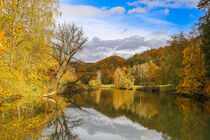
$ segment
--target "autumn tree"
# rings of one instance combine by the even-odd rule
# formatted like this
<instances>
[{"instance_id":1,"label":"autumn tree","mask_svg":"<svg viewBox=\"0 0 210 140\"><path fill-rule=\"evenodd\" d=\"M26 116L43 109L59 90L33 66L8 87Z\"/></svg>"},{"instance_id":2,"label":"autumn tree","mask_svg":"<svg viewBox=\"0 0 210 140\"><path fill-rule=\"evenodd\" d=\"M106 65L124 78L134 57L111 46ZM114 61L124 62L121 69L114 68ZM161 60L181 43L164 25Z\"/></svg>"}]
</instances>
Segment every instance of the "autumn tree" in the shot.
<instances>
[{"instance_id":1,"label":"autumn tree","mask_svg":"<svg viewBox=\"0 0 210 140\"><path fill-rule=\"evenodd\" d=\"M6 51L4 50L7 50L8 46L7 41L6 35L5 37L4 31L3 33L0 29L0 54L2 54Z\"/></svg>"},{"instance_id":2,"label":"autumn tree","mask_svg":"<svg viewBox=\"0 0 210 140\"><path fill-rule=\"evenodd\" d=\"M134 78L131 74L127 68L117 68L115 72L114 79L114 87L117 88L132 89L134 87L134 83L135 79Z\"/></svg>"},{"instance_id":3,"label":"autumn tree","mask_svg":"<svg viewBox=\"0 0 210 140\"><path fill-rule=\"evenodd\" d=\"M135 80L135 84L142 84L143 78L143 72L141 68L141 65L134 65L131 69L131 74L134 76Z\"/></svg>"},{"instance_id":4,"label":"autumn tree","mask_svg":"<svg viewBox=\"0 0 210 140\"><path fill-rule=\"evenodd\" d=\"M199 21L200 21L198 25L199 25L199 28L201 32L202 42L202 47L201 47L203 52L205 55L205 65L207 72L207 77L210 78L210 38L209 40L210 36L210 10L209 12L210 6L210 1L208 0L200 0L198 6L199 9L203 11L204 16L200 17Z\"/></svg>"},{"instance_id":5,"label":"autumn tree","mask_svg":"<svg viewBox=\"0 0 210 140\"><path fill-rule=\"evenodd\" d=\"M24 102L28 100L28 94L33 94L40 95L46 92L47 88L46 83L48 79L46 72L49 66L49 61L48 63L49 56L42 52L49 52L51 39L52 39L55 26L55 18L59 13L58 9L59 5L59 0L0 0L0 66L0 100L7 103L9 101L4 99L8 97L12 99L18 94L22 96ZM29 98L32 100L36 100L37 99Z\"/></svg>"},{"instance_id":6,"label":"autumn tree","mask_svg":"<svg viewBox=\"0 0 210 140\"><path fill-rule=\"evenodd\" d=\"M1 105L4 99L2 96L4 96L5 93L7 93L7 91L4 86L7 78L8 78L8 76L7 72L8 68L3 61L2 62L0 58L0 105ZM8 48L7 41L7 39L3 32L0 29L0 55L3 55Z\"/></svg>"},{"instance_id":7,"label":"autumn tree","mask_svg":"<svg viewBox=\"0 0 210 140\"><path fill-rule=\"evenodd\" d=\"M152 85L159 84L160 78L160 67L159 67L155 64L152 62L148 63L146 63L132 67L131 70L131 72L135 79L135 84L148 85Z\"/></svg>"},{"instance_id":8,"label":"autumn tree","mask_svg":"<svg viewBox=\"0 0 210 140\"><path fill-rule=\"evenodd\" d=\"M165 71L167 74L167 80L168 84L174 84L176 86L178 85L180 81L182 81L184 74L183 76L183 72L184 66L182 62L183 62L183 56L184 58L183 52L185 48L186 48L188 43L188 39L186 35L182 32L179 34L177 34L173 35L171 39L168 43L170 44L167 58L165 61L166 61L165 65L168 67L165 70Z\"/></svg>"},{"instance_id":9,"label":"autumn tree","mask_svg":"<svg viewBox=\"0 0 210 140\"><path fill-rule=\"evenodd\" d=\"M189 44L184 50L184 58L183 62L184 68L184 78L183 80L178 87L178 91L182 93L191 94L191 95L193 94L200 93L203 88L204 84L205 71L204 64L204 55L201 51L200 44L201 46L200 39L192 39Z\"/></svg>"},{"instance_id":10,"label":"autumn tree","mask_svg":"<svg viewBox=\"0 0 210 140\"><path fill-rule=\"evenodd\" d=\"M96 79L91 80L89 81L89 85L94 86L92 87L99 88L100 87L102 83L101 80L101 71L99 71L98 70Z\"/></svg>"},{"instance_id":11,"label":"autumn tree","mask_svg":"<svg viewBox=\"0 0 210 140\"><path fill-rule=\"evenodd\" d=\"M1 15L0 26L1 30L4 32L8 40L8 45L9 49L7 49L7 53L3 56L1 56L5 64L8 64L9 68L9 72L13 74L13 79L18 80L41 84L39 82L47 79L45 76L45 72L48 66L48 62L47 57L43 52L49 51L49 45L51 38L52 40L53 33L55 26L55 22L54 17L59 13L58 11L59 1L55 0L4 0L0 2L0 5L7 8L0 9L0 17Z\"/></svg>"},{"instance_id":12,"label":"autumn tree","mask_svg":"<svg viewBox=\"0 0 210 140\"><path fill-rule=\"evenodd\" d=\"M61 78L63 77L69 67L72 60L75 56L77 54L81 51L82 51L85 46L83 45L86 43L87 39L84 35L82 28L78 27L74 24L67 24L63 23L65 24L59 24L57 29L55 33L55 38L52 44L53 53L49 54L50 55L57 61L58 65L58 67L56 73L56 87L58 91L60 84L60 82Z\"/></svg>"}]
</instances>

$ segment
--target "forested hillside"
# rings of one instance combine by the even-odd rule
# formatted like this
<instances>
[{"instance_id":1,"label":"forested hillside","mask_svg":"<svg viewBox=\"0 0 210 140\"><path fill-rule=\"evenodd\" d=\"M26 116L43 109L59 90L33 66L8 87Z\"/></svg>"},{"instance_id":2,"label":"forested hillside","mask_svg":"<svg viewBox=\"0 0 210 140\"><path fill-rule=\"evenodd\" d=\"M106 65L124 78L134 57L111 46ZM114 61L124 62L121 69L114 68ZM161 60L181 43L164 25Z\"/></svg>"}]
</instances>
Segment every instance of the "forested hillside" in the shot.
<instances>
[{"instance_id":1,"label":"forested hillside","mask_svg":"<svg viewBox=\"0 0 210 140\"><path fill-rule=\"evenodd\" d=\"M189 34L185 34L181 32L180 34L174 34L168 42L168 46L162 47L158 49L152 49L139 54L135 54L135 55L127 59L127 60L117 56L112 56L102 60L95 63L81 63L75 62L73 66L78 67L76 70L77 75L81 75L88 74L86 78L82 79L82 82L87 84L91 79L95 79L98 71L102 72L101 73L101 80L102 84L113 84L116 79L118 79L118 83L122 83L126 81L125 85L130 85L133 81L135 85L147 86L162 85L173 85L178 93L182 93L189 94L193 95L197 93L201 94L200 93L208 95L210 91L209 90L209 79L207 73L209 70L207 67L207 63L205 63L205 53L202 49L202 45L203 37L197 36L197 32L192 32ZM115 76L118 75L118 77Z\"/></svg>"},{"instance_id":2,"label":"forested hillside","mask_svg":"<svg viewBox=\"0 0 210 140\"><path fill-rule=\"evenodd\" d=\"M101 73L101 80L103 84L112 84L114 80L114 73L117 68L120 67L126 66L126 59L122 58L118 56L112 56L108 57L95 63L90 63L78 62L74 62L73 65L76 69L76 73L78 77L79 77L85 74L86 75L87 73L87 77L86 77L81 80L82 82L87 84L91 79L95 79L96 77L97 72L100 71Z\"/></svg>"},{"instance_id":3,"label":"forested hillside","mask_svg":"<svg viewBox=\"0 0 210 140\"><path fill-rule=\"evenodd\" d=\"M170 41L168 46L150 50L144 52L133 56L127 60L128 66L132 68L131 71L135 72L140 71L145 71L146 67L142 67L146 64L152 64L156 66L151 69L157 69L156 73L149 72L151 73L139 73L143 75L147 84L151 84L155 79L155 84L163 85L166 84L172 84L176 87L176 91L182 93L190 94L199 93L209 93L209 79L207 74L209 70L207 67L207 63L205 63L205 54L206 52L202 50L202 41L205 40L201 37L196 36L196 32L192 32L188 35L183 33L173 35ZM157 74L159 75L153 78L148 81L149 78L145 78L147 74L151 79L152 74ZM140 76L135 79L139 81ZM142 80L139 84L143 84Z\"/></svg>"}]
</instances>

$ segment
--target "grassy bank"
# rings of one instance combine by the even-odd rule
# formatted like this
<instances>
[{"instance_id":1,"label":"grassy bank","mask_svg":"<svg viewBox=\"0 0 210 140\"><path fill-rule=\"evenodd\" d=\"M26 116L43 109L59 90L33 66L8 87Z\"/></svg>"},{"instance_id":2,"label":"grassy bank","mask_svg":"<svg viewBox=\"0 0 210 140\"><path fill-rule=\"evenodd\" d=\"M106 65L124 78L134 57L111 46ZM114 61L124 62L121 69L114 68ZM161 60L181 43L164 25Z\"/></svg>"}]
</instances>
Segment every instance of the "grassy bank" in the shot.
<instances>
[{"instance_id":1,"label":"grassy bank","mask_svg":"<svg viewBox=\"0 0 210 140\"><path fill-rule=\"evenodd\" d=\"M136 85L134 86L134 90L144 91L157 92L169 92L174 91L175 87L173 85L169 84L165 85L161 85L149 86Z\"/></svg>"},{"instance_id":2,"label":"grassy bank","mask_svg":"<svg viewBox=\"0 0 210 140\"><path fill-rule=\"evenodd\" d=\"M101 85L100 89L101 88L114 88L114 85L112 84L108 84L106 85Z\"/></svg>"},{"instance_id":3,"label":"grassy bank","mask_svg":"<svg viewBox=\"0 0 210 140\"><path fill-rule=\"evenodd\" d=\"M171 91L175 89L174 88L173 85L169 84L165 85L161 85L149 86L135 85L134 86L132 90L147 91L155 91L153 92L160 91L165 91L163 90L167 91ZM101 85L100 89L101 88L114 88L114 85L113 84L109 84L107 85Z\"/></svg>"}]
</instances>

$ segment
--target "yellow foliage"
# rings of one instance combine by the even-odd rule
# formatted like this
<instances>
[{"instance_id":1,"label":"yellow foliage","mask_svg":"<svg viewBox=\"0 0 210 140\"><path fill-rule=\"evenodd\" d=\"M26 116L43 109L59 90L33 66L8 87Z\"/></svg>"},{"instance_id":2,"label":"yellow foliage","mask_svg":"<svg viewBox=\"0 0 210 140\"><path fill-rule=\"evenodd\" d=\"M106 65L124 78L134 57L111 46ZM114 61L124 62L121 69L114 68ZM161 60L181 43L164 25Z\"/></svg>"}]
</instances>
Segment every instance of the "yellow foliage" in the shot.
<instances>
[{"instance_id":1,"label":"yellow foliage","mask_svg":"<svg viewBox=\"0 0 210 140\"><path fill-rule=\"evenodd\" d=\"M63 82L72 82L76 80L77 78L75 72L76 71L72 68L71 68L68 70L67 71L64 75L61 80Z\"/></svg>"},{"instance_id":2,"label":"yellow foliage","mask_svg":"<svg viewBox=\"0 0 210 140\"><path fill-rule=\"evenodd\" d=\"M55 4L57 1L50 0L46 1L40 0L32 2L28 0L15 1L5 0L1 1L0 10L0 91L7 91L14 94L18 93L23 95L29 91L27 88L26 90L27 85L35 85L35 87L39 87L42 88L49 79L46 75L47 70L50 64L48 60L49 56L45 53L50 51L49 42L53 35L53 31L55 26L54 16L58 13L57 8ZM5 96L4 92L0 92L0 95ZM22 85L22 89L21 91L20 85ZM31 22L24 22L29 21Z\"/></svg>"},{"instance_id":3,"label":"yellow foliage","mask_svg":"<svg viewBox=\"0 0 210 140\"><path fill-rule=\"evenodd\" d=\"M41 135L41 131L39 130L45 126L46 122L46 120L42 118L40 117L42 116L38 116L28 119L20 118L9 123L4 124L0 124L1 128L0 135L0 139L19 139L26 139L27 137L31 137L31 139L36 139L40 137Z\"/></svg>"},{"instance_id":4,"label":"yellow foliage","mask_svg":"<svg viewBox=\"0 0 210 140\"><path fill-rule=\"evenodd\" d=\"M92 80L89 81L89 85L95 88L100 88L102 84L101 79L101 72L99 71L98 70L96 79Z\"/></svg>"},{"instance_id":5,"label":"yellow foliage","mask_svg":"<svg viewBox=\"0 0 210 140\"><path fill-rule=\"evenodd\" d=\"M0 55L2 55L7 48L8 47L7 44L7 39L4 33L4 31L3 33L0 29Z\"/></svg>"},{"instance_id":6,"label":"yellow foliage","mask_svg":"<svg viewBox=\"0 0 210 140\"><path fill-rule=\"evenodd\" d=\"M101 82L98 80L90 80L89 83L89 85L94 87L95 88L99 88L101 86Z\"/></svg>"},{"instance_id":7,"label":"yellow foliage","mask_svg":"<svg viewBox=\"0 0 210 140\"><path fill-rule=\"evenodd\" d=\"M37 112L40 107L39 104L41 101L41 94L44 94L47 87L46 84L49 79L46 75L47 70L50 66L49 61L49 56L45 53L50 51L50 41L53 36L53 32L55 25L54 17L57 12L56 1L52 0L37 0L33 1L29 0L4 0L0 2L0 75L0 139L38 139L41 135L41 130L46 124L49 118L43 117L40 112Z\"/></svg>"},{"instance_id":8,"label":"yellow foliage","mask_svg":"<svg viewBox=\"0 0 210 140\"><path fill-rule=\"evenodd\" d=\"M200 40L195 40L195 39L190 42L188 47L184 49L184 58L183 63L185 67L184 68L184 78L183 82L181 82L177 89L177 91L182 93L189 94L200 93L202 89L204 82L205 73L204 62L204 55L201 51L200 46Z\"/></svg>"},{"instance_id":9,"label":"yellow foliage","mask_svg":"<svg viewBox=\"0 0 210 140\"><path fill-rule=\"evenodd\" d=\"M130 71L131 71L132 74L137 82L143 85L148 85L157 84L159 83L160 75L160 67L159 67L155 64L152 62L148 63L146 63L132 67Z\"/></svg>"},{"instance_id":10,"label":"yellow foliage","mask_svg":"<svg viewBox=\"0 0 210 140\"><path fill-rule=\"evenodd\" d=\"M132 89L133 89L134 85L134 84L135 79L134 78L128 70L127 68L123 68L122 70L119 68L117 68L116 72L115 70L114 81L114 87L117 88Z\"/></svg>"}]
</instances>

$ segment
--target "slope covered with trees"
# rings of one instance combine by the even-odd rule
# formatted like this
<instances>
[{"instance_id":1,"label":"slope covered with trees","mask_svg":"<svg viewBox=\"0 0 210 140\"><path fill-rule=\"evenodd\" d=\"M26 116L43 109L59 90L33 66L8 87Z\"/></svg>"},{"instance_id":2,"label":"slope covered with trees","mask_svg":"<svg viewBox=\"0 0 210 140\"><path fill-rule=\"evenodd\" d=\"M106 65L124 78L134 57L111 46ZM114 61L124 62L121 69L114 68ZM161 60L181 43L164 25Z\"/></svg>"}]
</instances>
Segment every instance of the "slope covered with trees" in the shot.
<instances>
[{"instance_id":1,"label":"slope covered with trees","mask_svg":"<svg viewBox=\"0 0 210 140\"><path fill-rule=\"evenodd\" d=\"M155 83L156 84L172 84L176 87L176 91L180 93L193 94L205 92L205 93L209 93L209 91L204 91L208 84L208 79L207 72L208 70L205 61L205 54L202 50L202 37L192 37L189 35L185 35L182 33L172 36L172 38L169 42L169 46L162 48L149 50L140 54L137 54L128 59L128 67L132 67L132 71L136 78L136 82L142 85L144 80L147 84L151 85ZM152 68L153 71L146 73L146 67L142 67L147 64L153 65L154 68ZM142 77L145 77L143 81Z\"/></svg>"},{"instance_id":2,"label":"slope covered with trees","mask_svg":"<svg viewBox=\"0 0 210 140\"><path fill-rule=\"evenodd\" d=\"M100 71L101 73L101 82L104 84L113 84L114 79L114 75L115 71L118 67L121 67L126 66L126 59L122 58L118 56L112 56L108 57L95 63L89 63L79 62L75 62L71 65L76 68L76 72L77 76L80 76L85 74L89 75L81 80L82 82L87 84L91 79L95 79L97 75L97 72Z\"/></svg>"}]
</instances>

